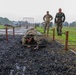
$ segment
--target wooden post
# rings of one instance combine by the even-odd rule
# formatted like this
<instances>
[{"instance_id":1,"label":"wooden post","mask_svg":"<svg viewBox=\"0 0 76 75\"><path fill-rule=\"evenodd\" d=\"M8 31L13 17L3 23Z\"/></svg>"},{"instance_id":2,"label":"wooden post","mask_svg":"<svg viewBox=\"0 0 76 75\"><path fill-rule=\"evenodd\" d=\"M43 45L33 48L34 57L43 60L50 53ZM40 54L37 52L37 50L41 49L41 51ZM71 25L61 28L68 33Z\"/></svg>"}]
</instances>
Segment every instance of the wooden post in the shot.
<instances>
[{"instance_id":1,"label":"wooden post","mask_svg":"<svg viewBox=\"0 0 76 75\"><path fill-rule=\"evenodd\" d=\"M8 42L8 29L6 25L6 39Z\"/></svg>"},{"instance_id":2,"label":"wooden post","mask_svg":"<svg viewBox=\"0 0 76 75\"><path fill-rule=\"evenodd\" d=\"M55 39L55 28L53 28L53 42Z\"/></svg>"},{"instance_id":3,"label":"wooden post","mask_svg":"<svg viewBox=\"0 0 76 75\"><path fill-rule=\"evenodd\" d=\"M15 35L15 31L13 26L13 38Z\"/></svg>"},{"instance_id":4,"label":"wooden post","mask_svg":"<svg viewBox=\"0 0 76 75\"><path fill-rule=\"evenodd\" d=\"M65 46L65 50L68 50L68 37L69 31L66 31L65 36L66 34Z\"/></svg>"}]
</instances>

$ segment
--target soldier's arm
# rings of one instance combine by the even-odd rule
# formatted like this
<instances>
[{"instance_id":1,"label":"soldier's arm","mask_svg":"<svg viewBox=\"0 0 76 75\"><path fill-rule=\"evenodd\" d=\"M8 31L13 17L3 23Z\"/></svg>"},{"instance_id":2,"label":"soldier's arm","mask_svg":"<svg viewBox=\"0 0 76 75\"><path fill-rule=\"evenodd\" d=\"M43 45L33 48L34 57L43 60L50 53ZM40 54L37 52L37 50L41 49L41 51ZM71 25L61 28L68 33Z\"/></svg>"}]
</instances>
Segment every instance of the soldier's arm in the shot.
<instances>
[{"instance_id":1,"label":"soldier's arm","mask_svg":"<svg viewBox=\"0 0 76 75\"><path fill-rule=\"evenodd\" d=\"M65 20L65 14L63 12L63 23Z\"/></svg>"},{"instance_id":2,"label":"soldier's arm","mask_svg":"<svg viewBox=\"0 0 76 75\"><path fill-rule=\"evenodd\" d=\"M22 39L22 44L23 46L27 46L28 47L30 45L26 44L26 40L24 36Z\"/></svg>"},{"instance_id":3,"label":"soldier's arm","mask_svg":"<svg viewBox=\"0 0 76 75\"><path fill-rule=\"evenodd\" d=\"M20 40L22 41L22 45L26 44L25 43L25 37L24 37Z\"/></svg>"},{"instance_id":4,"label":"soldier's arm","mask_svg":"<svg viewBox=\"0 0 76 75\"><path fill-rule=\"evenodd\" d=\"M45 21L46 14L45 16L44 14L43 20Z\"/></svg>"},{"instance_id":5,"label":"soldier's arm","mask_svg":"<svg viewBox=\"0 0 76 75\"><path fill-rule=\"evenodd\" d=\"M58 14L56 14L54 22L56 23L57 21L56 22L57 15Z\"/></svg>"},{"instance_id":6,"label":"soldier's arm","mask_svg":"<svg viewBox=\"0 0 76 75\"><path fill-rule=\"evenodd\" d=\"M53 18L50 14L51 21Z\"/></svg>"}]
</instances>

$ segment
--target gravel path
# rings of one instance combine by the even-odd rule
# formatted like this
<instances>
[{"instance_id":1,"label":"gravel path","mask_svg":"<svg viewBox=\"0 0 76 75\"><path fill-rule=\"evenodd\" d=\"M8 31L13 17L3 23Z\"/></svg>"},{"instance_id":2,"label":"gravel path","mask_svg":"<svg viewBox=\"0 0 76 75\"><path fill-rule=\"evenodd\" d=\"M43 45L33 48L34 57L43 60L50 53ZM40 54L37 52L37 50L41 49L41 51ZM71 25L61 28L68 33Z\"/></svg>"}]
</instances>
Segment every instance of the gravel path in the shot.
<instances>
[{"instance_id":1,"label":"gravel path","mask_svg":"<svg viewBox=\"0 0 76 75\"><path fill-rule=\"evenodd\" d=\"M8 43L5 39L5 36L1 35L0 36L0 75L76 75L76 55L74 54L70 51L64 51L64 47L60 44L54 41L55 42L51 41L50 44L47 40L46 45L47 47L39 49L40 50L32 51L32 49L31 48L27 48L22 46L21 45L19 42L20 39L21 41L22 35L16 35L13 39L13 36L9 36L9 40Z\"/></svg>"}]
</instances>

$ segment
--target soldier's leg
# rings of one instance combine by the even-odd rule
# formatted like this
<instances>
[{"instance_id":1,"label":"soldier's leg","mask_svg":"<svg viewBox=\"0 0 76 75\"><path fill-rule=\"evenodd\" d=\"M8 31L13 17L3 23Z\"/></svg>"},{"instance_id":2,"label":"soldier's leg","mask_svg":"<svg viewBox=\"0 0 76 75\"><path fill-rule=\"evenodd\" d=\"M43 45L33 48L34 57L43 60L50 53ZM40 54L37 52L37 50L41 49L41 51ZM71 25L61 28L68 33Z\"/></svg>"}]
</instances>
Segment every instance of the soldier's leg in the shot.
<instances>
[{"instance_id":1,"label":"soldier's leg","mask_svg":"<svg viewBox=\"0 0 76 75\"><path fill-rule=\"evenodd\" d=\"M47 26L45 22L44 29L44 33L46 33L46 28Z\"/></svg>"},{"instance_id":2,"label":"soldier's leg","mask_svg":"<svg viewBox=\"0 0 76 75\"><path fill-rule=\"evenodd\" d=\"M62 24L61 22L60 29L60 35L62 35Z\"/></svg>"},{"instance_id":3,"label":"soldier's leg","mask_svg":"<svg viewBox=\"0 0 76 75\"><path fill-rule=\"evenodd\" d=\"M47 23L47 36L49 33L49 23Z\"/></svg>"},{"instance_id":4,"label":"soldier's leg","mask_svg":"<svg viewBox=\"0 0 76 75\"><path fill-rule=\"evenodd\" d=\"M58 30L59 28L59 32L58 32L60 36L60 31L61 27L59 26Z\"/></svg>"},{"instance_id":5,"label":"soldier's leg","mask_svg":"<svg viewBox=\"0 0 76 75\"><path fill-rule=\"evenodd\" d=\"M57 29L56 29L57 31L57 35L59 35L59 26L57 22Z\"/></svg>"},{"instance_id":6,"label":"soldier's leg","mask_svg":"<svg viewBox=\"0 0 76 75\"><path fill-rule=\"evenodd\" d=\"M61 35L61 23L59 23L58 26L58 34Z\"/></svg>"}]
</instances>

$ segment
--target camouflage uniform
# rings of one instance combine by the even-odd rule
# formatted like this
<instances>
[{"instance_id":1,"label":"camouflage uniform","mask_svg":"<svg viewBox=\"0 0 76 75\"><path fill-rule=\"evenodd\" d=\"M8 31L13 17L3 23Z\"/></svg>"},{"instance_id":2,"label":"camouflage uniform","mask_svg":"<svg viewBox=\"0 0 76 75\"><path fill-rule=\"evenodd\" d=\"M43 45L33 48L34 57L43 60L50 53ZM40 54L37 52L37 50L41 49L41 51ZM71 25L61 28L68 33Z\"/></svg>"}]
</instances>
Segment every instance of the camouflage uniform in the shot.
<instances>
[{"instance_id":1,"label":"camouflage uniform","mask_svg":"<svg viewBox=\"0 0 76 75\"><path fill-rule=\"evenodd\" d=\"M46 15L44 15L43 19L45 22L44 28L44 32L45 34L47 29L47 35L49 32L49 28L50 22L53 18L49 13L49 12L48 10Z\"/></svg>"},{"instance_id":2,"label":"camouflage uniform","mask_svg":"<svg viewBox=\"0 0 76 75\"><path fill-rule=\"evenodd\" d=\"M57 13L55 17L55 21L57 28L57 33L58 35L62 35L62 24L65 20L65 14L61 12L62 13Z\"/></svg>"},{"instance_id":3,"label":"camouflage uniform","mask_svg":"<svg viewBox=\"0 0 76 75\"><path fill-rule=\"evenodd\" d=\"M25 45L26 39L25 39L27 35L32 35L30 34L34 35L34 39L37 40L37 31L33 28L32 28L28 30L27 29L26 34L25 33L21 40L22 41L22 45Z\"/></svg>"},{"instance_id":4,"label":"camouflage uniform","mask_svg":"<svg viewBox=\"0 0 76 75\"><path fill-rule=\"evenodd\" d=\"M42 48L46 47L46 43L45 45L46 41L42 38L39 38L37 31L33 28L32 28L28 30L27 30L26 34L23 36L21 42L23 46L27 46L28 47L29 46L35 50L35 49ZM29 38L30 38L30 37L34 38L30 43L26 41L28 40L25 39ZM32 35L33 36L31 36L31 35Z\"/></svg>"}]
</instances>

